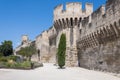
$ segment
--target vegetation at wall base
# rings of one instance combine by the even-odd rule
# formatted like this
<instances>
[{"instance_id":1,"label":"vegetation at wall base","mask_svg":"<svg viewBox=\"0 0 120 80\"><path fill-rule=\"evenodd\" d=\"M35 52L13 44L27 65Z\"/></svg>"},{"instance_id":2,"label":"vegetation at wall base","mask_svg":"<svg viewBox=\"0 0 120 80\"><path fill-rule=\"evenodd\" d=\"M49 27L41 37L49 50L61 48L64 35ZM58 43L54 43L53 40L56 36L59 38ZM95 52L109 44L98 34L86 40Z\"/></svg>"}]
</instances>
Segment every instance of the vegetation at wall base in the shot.
<instances>
[{"instance_id":1,"label":"vegetation at wall base","mask_svg":"<svg viewBox=\"0 0 120 80\"><path fill-rule=\"evenodd\" d=\"M64 34L62 34L60 38L60 42L59 42L57 55L58 63L59 67L62 68L65 64L65 59L66 47L66 35Z\"/></svg>"},{"instance_id":2,"label":"vegetation at wall base","mask_svg":"<svg viewBox=\"0 0 120 80\"><path fill-rule=\"evenodd\" d=\"M0 68L4 68L17 69L26 69L24 70L33 69L38 67L42 67L44 65L42 63L34 62L31 61L31 59L32 55L36 53L36 49L35 46L31 45L24 48L21 48L20 52L19 50L18 53L24 57L27 57L25 59L20 56L11 55L13 54L13 50L12 41L5 41L1 43L0 48Z\"/></svg>"},{"instance_id":3,"label":"vegetation at wall base","mask_svg":"<svg viewBox=\"0 0 120 80\"><path fill-rule=\"evenodd\" d=\"M38 67L42 67L44 65L41 63L29 61L18 61L16 60L20 58L18 56L10 55L12 56L3 57L5 56L1 57L0 58L0 68L14 69L21 69L26 70L33 69Z\"/></svg>"}]
</instances>

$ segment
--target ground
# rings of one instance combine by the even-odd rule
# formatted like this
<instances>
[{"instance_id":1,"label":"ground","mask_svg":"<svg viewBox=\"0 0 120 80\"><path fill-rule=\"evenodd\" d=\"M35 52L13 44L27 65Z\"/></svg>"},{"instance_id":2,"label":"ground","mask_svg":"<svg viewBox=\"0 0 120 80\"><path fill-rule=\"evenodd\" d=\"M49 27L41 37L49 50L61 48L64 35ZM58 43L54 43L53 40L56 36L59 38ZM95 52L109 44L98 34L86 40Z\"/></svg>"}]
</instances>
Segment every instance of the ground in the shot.
<instances>
[{"instance_id":1,"label":"ground","mask_svg":"<svg viewBox=\"0 0 120 80\"><path fill-rule=\"evenodd\" d=\"M32 70L21 70L5 69L0 69L0 80L120 80L120 78L116 77L106 73L96 71L90 70L85 69L76 67L72 68L60 69L57 68L59 67L52 65L54 64L46 63L45 62L44 67L42 67Z\"/></svg>"}]
</instances>

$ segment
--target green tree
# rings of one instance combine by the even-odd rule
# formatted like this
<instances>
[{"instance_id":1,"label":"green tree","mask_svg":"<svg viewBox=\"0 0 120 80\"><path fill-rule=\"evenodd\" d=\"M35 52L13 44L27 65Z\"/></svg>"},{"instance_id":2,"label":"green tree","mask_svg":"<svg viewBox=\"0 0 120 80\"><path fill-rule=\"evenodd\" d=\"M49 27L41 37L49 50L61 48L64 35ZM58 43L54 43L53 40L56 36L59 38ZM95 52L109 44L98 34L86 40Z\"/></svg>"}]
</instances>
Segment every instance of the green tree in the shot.
<instances>
[{"instance_id":1,"label":"green tree","mask_svg":"<svg viewBox=\"0 0 120 80\"><path fill-rule=\"evenodd\" d=\"M0 57L3 56L2 50L2 46L0 44Z\"/></svg>"},{"instance_id":2,"label":"green tree","mask_svg":"<svg viewBox=\"0 0 120 80\"><path fill-rule=\"evenodd\" d=\"M2 42L2 44L0 46L0 53L4 55L4 56L8 56L13 54L13 50L12 41L6 41Z\"/></svg>"},{"instance_id":3,"label":"green tree","mask_svg":"<svg viewBox=\"0 0 120 80\"><path fill-rule=\"evenodd\" d=\"M30 60L28 61L32 61L31 60L32 55L36 53L37 50L36 49L34 46L31 45L20 49L17 53L23 56L24 57L25 57Z\"/></svg>"},{"instance_id":4,"label":"green tree","mask_svg":"<svg viewBox=\"0 0 120 80\"><path fill-rule=\"evenodd\" d=\"M58 64L61 69L65 64L65 59L66 47L66 38L65 34L62 34L60 38L60 42L59 42L57 56L58 60Z\"/></svg>"}]
</instances>

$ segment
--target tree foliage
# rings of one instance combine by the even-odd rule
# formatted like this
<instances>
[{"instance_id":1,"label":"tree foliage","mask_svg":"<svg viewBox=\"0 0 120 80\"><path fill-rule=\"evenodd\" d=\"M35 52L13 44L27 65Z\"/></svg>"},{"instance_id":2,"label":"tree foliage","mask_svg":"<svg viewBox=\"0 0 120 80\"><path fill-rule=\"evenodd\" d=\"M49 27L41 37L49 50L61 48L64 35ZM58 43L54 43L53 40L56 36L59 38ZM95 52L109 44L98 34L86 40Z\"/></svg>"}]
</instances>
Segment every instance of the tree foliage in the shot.
<instances>
[{"instance_id":1,"label":"tree foliage","mask_svg":"<svg viewBox=\"0 0 120 80\"><path fill-rule=\"evenodd\" d=\"M1 43L0 48L0 55L7 56L12 55L13 54L13 50L12 41L5 41Z\"/></svg>"},{"instance_id":2,"label":"tree foliage","mask_svg":"<svg viewBox=\"0 0 120 80\"><path fill-rule=\"evenodd\" d=\"M37 50L36 49L34 46L31 45L23 48L22 48L17 52L18 54L23 56L24 57L25 57L31 61L31 59L32 55L36 53Z\"/></svg>"},{"instance_id":3,"label":"tree foliage","mask_svg":"<svg viewBox=\"0 0 120 80\"><path fill-rule=\"evenodd\" d=\"M65 64L65 59L66 47L66 38L65 34L62 34L60 38L60 42L59 42L57 55L58 59L58 64L61 69Z\"/></svg>"}]
</instances>

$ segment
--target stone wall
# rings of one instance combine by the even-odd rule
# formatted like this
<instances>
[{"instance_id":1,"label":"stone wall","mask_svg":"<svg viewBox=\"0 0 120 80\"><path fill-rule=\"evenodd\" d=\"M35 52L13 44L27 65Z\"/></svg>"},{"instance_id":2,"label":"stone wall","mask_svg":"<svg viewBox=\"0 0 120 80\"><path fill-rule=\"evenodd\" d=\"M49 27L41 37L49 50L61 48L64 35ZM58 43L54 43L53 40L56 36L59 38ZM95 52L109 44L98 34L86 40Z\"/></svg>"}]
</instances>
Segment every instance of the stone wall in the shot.
<instances>
[{"instance_id":1,"label":"stone wall","mask_svg":"<svg viewBox=\"0 0 120 80\"><path fill-rule=\"evenodd\" d=\"M78 60L79 66L81 66L90 69L97 69L104 70L112 72L116 72L120 73L120 66L119 68L120 62L120 58L119 60L120 54L120 20L120 5L119 7L120 1L118 0L108 0L106 4L106 5L101 6L101 7L83 20L82 21L82 26L79 40L77 41L78 55Z\"/></svg>"},{"instance_id":2,"label":"stone wall","mask_svg":"<svg viewBox=\"0 0 120 80\"><path fill-rule=\"evenodd\" d=\"M40 50L40 61L43 62L54 62L55 64L56 54L56 46L55 48L56 44L56 32L54 28L55 27L52 27L48 30L41 33L43 34L38 35L36 38L35 43L37 50Z\"/></svg>"},{"instance_id":3,"label":"stone wall","mask_svg":"<svg viewBox=\"0 0 120 80\"><path fill-rule=\"evenodd\" d=\"M80 50L80 48L78 52L79 54L79 60L80 66L85 68L92 69L107 71L111 72L115 72L120 73L120 65L119 67L120 63L120 39L113 42L110 42L106 44L102 44L98 46L90 48Z\"/></svg>"}]
</instances>

